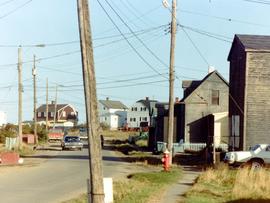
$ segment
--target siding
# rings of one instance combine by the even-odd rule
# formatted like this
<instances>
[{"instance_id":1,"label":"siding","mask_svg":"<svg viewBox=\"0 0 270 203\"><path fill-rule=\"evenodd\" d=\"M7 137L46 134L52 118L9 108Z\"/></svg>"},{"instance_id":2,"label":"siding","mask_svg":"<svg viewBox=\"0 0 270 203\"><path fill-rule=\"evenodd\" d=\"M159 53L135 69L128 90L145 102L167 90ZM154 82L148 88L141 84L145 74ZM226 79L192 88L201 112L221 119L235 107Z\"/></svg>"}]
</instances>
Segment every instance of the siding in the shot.
<instances>
[{"instance_id":1,"label":"siding","mask_svg":"<svg viewBox=\"0 0 270 203\"><path fill-rule=\"evenodd\" d=\"M247 93L247 99L246 104L247 108L246 113L246 147L252 146L258 143L270 143L270 138L269 134L270 128L270 70L270 53L255 53L248 53L247 57L248 63L247 85L246 89Z\"/></svg>"},{"instance_id":2,"label":"siding","mask_svg":"<svg viewBox=\"0 0 270 203\"><path fill-rule=\"evenodd\" d=\"M185 143L194 140L203 140L201 139L207 135L202 135L201 129L198 122L198 128L193 128L198 130L193 130L191 135L191 126L196 125L196 121L197 121L210 114L222 112L228 112L228 95L229 89L227 84L216 74L212 74L185 100ZM219 90L219 105L212 105L212 90Z\"/></svg>"}]
</instances>

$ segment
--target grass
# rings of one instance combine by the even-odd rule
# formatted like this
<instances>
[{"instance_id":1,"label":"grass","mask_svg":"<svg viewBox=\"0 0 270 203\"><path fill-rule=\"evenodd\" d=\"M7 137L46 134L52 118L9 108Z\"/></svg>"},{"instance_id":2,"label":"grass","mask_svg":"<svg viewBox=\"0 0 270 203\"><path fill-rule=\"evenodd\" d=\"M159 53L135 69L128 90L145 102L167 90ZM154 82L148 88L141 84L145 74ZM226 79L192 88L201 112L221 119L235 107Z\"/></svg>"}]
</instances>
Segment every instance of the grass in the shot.
<instances>
[{"instance_id":1,"label":"grass","mask_svg":"<svg viewBox=\"0 0 270 203\"><path fill-rule=\"evenodd\" d=\"M114 198L114 203L147 203L150 199L155 198L159 195L161 195L165 188L171 184L175 183L181 176L181 171L178 167L168 172L161 172L139 173L131 174L127 180L117 181L113 182ZM87 197L85 193L77 198L67 201L62 203L87 203Z\"/></svg>"},{"instance_id":2,"label":"grass","mask_svg":"<svg viewBox=\"0 0 270 203\"><path fill-rule=\"evenodd\" d=\"M122 140L124 139L128 139L129 136L138 135L139 133L140 132L132 131L116 131L118 130L113 131L107 130L103 130L102 133L103 136L109 138L113 138Z\"/></svg>"},{"instance_id":3,"label":"grass","mask_svg":"<svg viewBox=\"0 0 270 203\"><path fill-rule=\"evenodd\" d=\"M210 169L206 170L203 174L198 177L196 184L192 188L186 195L186 203L196 203L207 202L211 203L232 202L252 202L250 201L262 202L266 200L270 201L270 189L269 185L270 179L270 172L268 169L264 169L256 171L245 168L241 168L237 170L230 170L227 166L222 166L216 169Z\"/></svg>"}]
</instances>

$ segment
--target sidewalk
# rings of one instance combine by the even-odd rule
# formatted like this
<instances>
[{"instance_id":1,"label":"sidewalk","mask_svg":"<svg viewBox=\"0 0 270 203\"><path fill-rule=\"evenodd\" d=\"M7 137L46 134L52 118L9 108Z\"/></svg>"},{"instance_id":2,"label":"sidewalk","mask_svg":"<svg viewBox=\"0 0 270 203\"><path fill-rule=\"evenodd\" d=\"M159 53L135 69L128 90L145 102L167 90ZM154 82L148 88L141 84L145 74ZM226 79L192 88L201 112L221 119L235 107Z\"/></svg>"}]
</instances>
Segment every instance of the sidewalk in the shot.
<instances>
[{"instance_id":1,"label":"sidewalk","mask_svg":"<svg viewBox=\"0 0 270 203\"><path fill-rule=\"evenodd\" d=\"M183 195L191 188L194 183L195 179L198 177L201 172L201 169L197 167L193 166L183 166L183 175L181 179L175 184L171 185L165 193L165 194L160 202L161 203L178 203L183 201L184 200L184 196Z\"/></svg>"}]
</instances>

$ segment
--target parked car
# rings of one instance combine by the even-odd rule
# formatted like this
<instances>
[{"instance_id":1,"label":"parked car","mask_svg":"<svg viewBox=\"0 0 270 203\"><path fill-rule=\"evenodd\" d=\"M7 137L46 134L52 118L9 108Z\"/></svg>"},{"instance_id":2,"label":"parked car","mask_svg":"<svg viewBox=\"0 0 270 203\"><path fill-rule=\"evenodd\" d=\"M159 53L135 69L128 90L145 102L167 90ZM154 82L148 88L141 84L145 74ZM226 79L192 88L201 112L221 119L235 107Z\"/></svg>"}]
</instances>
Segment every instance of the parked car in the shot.
<instances>
[{"instance_id":1,"label":"parked car","mask_svg":"<svg viewBox=\"0 0 270 203\"><path fill-rule=\"evenodd\" d=\"M81 141L79 136L74 136L68 135L64 137L62 142L61 144L62 150L69 149L77 149L82 150L83 146L83 143Z\"/></svg>"},{"instance_id":2,"label":"parked car","mask_svg":"<svg viewBox=\"0 0 270 203\"><path fill-rule=\"evenodd\" d=\"M240 165L245 164L250 166L254 169L264 167L262 166L270 164L270 144L257 144L248 151L240 151L228 152L226 153L224 161L231 165Z\"/></svg>"}]
</instances>

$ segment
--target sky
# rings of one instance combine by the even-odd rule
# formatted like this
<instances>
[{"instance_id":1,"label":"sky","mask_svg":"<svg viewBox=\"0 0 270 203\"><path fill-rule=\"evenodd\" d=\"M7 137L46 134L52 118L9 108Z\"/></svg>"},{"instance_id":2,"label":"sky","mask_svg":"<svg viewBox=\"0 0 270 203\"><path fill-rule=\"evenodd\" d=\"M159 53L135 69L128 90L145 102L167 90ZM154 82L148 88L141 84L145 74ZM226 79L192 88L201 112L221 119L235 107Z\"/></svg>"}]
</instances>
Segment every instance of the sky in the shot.
<instances>
[{"instance_id":1,"label":"sky","mask_svg":"<svg viewBox=\"0 0 270 203\"><path fill-rule=\"evenodd\" d=\"M32 75L33 55L37 57L37 106L46 103L46 78L49 82L49 101L55 100L57 87L57 103L71 104L79 111L79 123L85 122L85 110L78 24L77 9L77 0L0 0L0 24L1 28L0 37L0 111L6 111L8 122L16 123L18 112L18 73L17 69L18 53L18 47L22 46L23 108L23 120L33 120L33 79ZM94 50L94 59L97 82L98 99L104 99L108 97L112 100L119 100L129 107L138 100L148 97L163 102L167 102L169 93L168 78L170 46L170 33L168 32L171 15L170 7L166 9L162 4L162 0L89 0L90 17ZM200 80L207 75L209 66L213 66L225 79L229 79L229 66L227 59L233 38L235 34L249 34L270 35L270 12L270 1L264 0L177 0L177 16L178 26L176 39L175 60L175 70L176 76L174 93L176 97L182 98L182 80ZM46 45L43 47L37 46L41 44ZM171 7L171 0L167 1Z\"/></svg>"}]
</instances>

